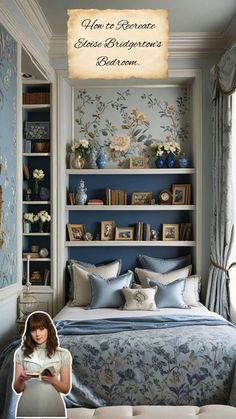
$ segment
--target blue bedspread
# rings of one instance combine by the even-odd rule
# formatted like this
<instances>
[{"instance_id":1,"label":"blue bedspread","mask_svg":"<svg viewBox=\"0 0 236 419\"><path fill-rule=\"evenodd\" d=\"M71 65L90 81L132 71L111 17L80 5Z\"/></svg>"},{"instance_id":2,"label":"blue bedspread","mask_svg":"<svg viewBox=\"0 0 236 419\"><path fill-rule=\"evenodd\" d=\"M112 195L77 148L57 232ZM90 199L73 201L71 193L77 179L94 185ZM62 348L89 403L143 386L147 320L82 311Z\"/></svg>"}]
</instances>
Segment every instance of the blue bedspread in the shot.
<instances>
[{"instance_id":1,"label":"blue bedspread","mask_svg":"<svg viewBox=\"0 0 236 419\"><path fill-rule=\"evenodd\" d=\"M236 405L236 379L234 375L236 363L236 328L223 319L199 316L160 316L136 318L107 319L76 322L72 321L58 321L57 326L61 346L70 350L73 358L73 385L71 393L65 398L68 407L78 406L93 407L108 405L130 404L135 405L186 405L201 405L215 403ZM11 387L13 368L13 355L20 342L16 341L5 351L4 355L0 360L0 416L5 419L13 419L17 397L13 392Z\"/></svg>"}]
</instances>

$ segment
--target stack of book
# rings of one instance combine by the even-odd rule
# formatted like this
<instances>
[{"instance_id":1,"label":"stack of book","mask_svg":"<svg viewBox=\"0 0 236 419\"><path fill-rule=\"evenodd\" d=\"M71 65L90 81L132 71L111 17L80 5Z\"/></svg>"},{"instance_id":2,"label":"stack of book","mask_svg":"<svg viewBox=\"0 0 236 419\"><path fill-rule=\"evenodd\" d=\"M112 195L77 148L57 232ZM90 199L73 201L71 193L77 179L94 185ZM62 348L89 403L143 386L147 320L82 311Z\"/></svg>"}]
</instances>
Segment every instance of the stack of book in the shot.
<instances>
[{"instance_id":1,"label":"stack of book","mask_svg":"<svg viewBox=\"0 0 236 419\"><path fill-rule=\"evenodd\" d=\"M100 199L90 199L87 203L87 205L104 205L104 202Z\"/></svg>"},{"instance_id":2,"label":"stack of book","mask_svg":"<svg viewBox=\"0 0 236 419\"><path fill-rule=\"evenodd\" d=\"M127 205L127 193L122 190L120 190L106 189L106 204L109 205Z\"/></svg>"},{"instance_id":3,"label":"stack of book","mask_svg":"<svg viewBox=\"0 0 236 419\"><path fill-rule=\"evenodd\" d=\"M151 228L150 224L142 223L144 222L140 222L135 225L135 240L140 241L149 241L151 233L150 234Z\"/></svg>"},{"instance_id":4,"label":"stack of book","mask_svg":"<svg viewBox=\"0 0 236 419\"><path fill-rule=\"evenodd\" d=\"M181 223L179 226L179 240L186 241L187 241L191 240L192 234L192 224L190 223Z\"/></svg>"},{"instance_id":5,"label":"stack of book","mask_svg":"<svg viewBox=\"0 0 236 419\"><path fill-rule=\"evenodd\" d=\"M50 102L50 93L48 92L30 92L28 93L23 93L23 104L49 104Z\"/></svg>"}]
</instances>

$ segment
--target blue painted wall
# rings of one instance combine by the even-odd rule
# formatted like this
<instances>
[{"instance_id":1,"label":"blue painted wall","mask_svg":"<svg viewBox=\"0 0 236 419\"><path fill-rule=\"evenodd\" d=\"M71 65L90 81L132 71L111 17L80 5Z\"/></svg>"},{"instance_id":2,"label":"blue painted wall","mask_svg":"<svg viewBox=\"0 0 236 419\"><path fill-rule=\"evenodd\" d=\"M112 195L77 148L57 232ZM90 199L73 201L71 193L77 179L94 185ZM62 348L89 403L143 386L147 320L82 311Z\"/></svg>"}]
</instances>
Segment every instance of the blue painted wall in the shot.
<instances>
[{"instance_id":1,"label":"blue painted wall","mask_svg":"<svg viewBox=\"0 0 236 419\"><path fill-rule=\"evenodd\" d=\"M12 37L1 24L0 27L0 128L0 161L2 168L0 175L0 184L3 189L3 212L2 217L3 239L3 244L0 250L0 289L16 283L16 222L16 150L16 113L17 99L16 101L17 85L16 69L17 63L17 46L16 42Z\"/></svg>"}]
</instances>

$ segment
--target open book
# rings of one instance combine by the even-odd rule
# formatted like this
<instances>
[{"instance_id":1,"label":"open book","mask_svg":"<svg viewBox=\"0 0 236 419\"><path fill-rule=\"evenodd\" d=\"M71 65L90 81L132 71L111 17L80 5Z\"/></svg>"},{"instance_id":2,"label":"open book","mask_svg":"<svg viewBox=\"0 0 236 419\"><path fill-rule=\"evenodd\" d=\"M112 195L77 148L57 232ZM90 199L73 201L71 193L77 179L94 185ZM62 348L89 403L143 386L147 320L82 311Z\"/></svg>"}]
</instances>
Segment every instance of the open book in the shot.
<instances>
[{"instance_id":1,"label":"open book","mask_svg":"<svg viewBox=\"0 0 236 419\"><path fill-rule=\"evenodd\" d=\"M48 367L44 369L40 372L27 372L26 374L31 377L33 378L37 378L41 376L54 376L56 375L56 371L54 367L53 366L49 366L51 367Z\"/></svg>"}]
</instances>

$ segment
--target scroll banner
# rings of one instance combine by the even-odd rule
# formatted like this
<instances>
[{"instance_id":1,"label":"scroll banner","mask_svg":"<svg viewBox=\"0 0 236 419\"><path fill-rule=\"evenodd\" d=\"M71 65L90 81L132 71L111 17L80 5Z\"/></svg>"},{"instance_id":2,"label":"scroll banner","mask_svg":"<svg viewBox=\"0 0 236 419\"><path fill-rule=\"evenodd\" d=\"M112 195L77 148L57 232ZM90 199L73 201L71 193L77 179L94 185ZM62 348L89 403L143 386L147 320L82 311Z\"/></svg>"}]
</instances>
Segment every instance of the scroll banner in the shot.
<instances>
[{"instance_id":1,"label":"scroll banner","mask_svg":"<svg viewBox=\"0 0 236 419\"><path fill-rule=\"evenodd\" d=\"M127 79L132 77L136 78L151 79L164 79L168 77L168 13L166 9L160 10L145 9L133 10L120 10L108 9L104 10L92 9L72 9L67 11L69 16L68 23L68 35L67 44L69 79Z\"/></svg>"}]
</instances>

